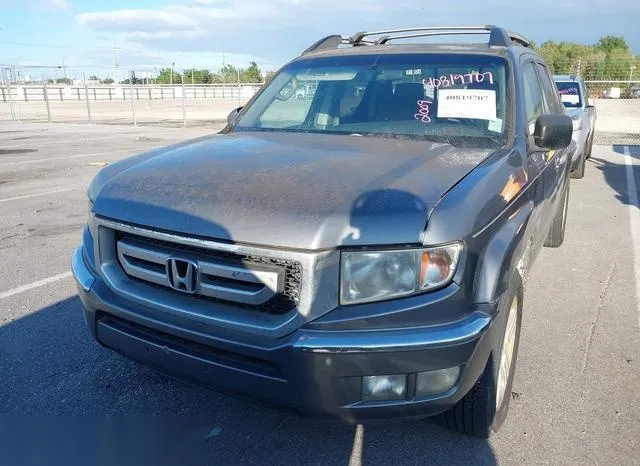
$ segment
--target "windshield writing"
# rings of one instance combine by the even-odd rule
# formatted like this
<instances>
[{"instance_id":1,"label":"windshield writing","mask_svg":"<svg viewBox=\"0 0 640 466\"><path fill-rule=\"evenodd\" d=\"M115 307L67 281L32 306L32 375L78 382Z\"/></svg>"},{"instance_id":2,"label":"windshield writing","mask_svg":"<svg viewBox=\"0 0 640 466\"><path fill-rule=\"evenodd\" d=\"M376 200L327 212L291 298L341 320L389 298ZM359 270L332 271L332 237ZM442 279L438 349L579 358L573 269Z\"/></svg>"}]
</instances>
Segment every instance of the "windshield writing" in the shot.
<instances>
[{"instance_id":1,"label":"windshield writing","mask_svg":"<svg viewBox=\"0 0 640 466\"><path fill-rule=\"evenodd\" d=\"M494 147L502 145L506 139L508 86L506 62L501 57L457 54L416 54L412 55L365 55L304 59L291 63L277 75L249 107L236 126L235 130L244 131L312 132L383 137L396 137L442 141L456 145Z\"/></svg>"}]
</instances>

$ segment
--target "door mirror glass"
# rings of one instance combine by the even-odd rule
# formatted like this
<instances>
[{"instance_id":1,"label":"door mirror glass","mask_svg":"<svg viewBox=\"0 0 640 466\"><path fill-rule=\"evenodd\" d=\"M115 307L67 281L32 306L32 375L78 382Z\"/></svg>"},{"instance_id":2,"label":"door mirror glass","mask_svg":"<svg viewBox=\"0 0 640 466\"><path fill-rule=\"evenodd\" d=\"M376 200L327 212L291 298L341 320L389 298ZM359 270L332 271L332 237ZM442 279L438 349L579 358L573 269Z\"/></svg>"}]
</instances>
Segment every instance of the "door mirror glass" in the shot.
<instances>
[{"instance_id":1,"label":"door mirror glass","mask_svg":"<svg viewBox=\"0 0 640 466\"><path fill-rule=\"evenodd\" d=\"M233 125L243 107L238 107L231 111L228 116L227 119L228 124Z\"/></svg>"},{"instance_id":2,"label":"door mirror glass","mask_svg":"<svg viewBox=\"0 0 640 466\"><path fill-rule=\"evenodd\" d=\"M553 150L566 148L570 145L572 137L573 127L571 118L566 115L543 115L537 118L533 135L536 146L546 149Z\"/></svg>"}]
</instances>

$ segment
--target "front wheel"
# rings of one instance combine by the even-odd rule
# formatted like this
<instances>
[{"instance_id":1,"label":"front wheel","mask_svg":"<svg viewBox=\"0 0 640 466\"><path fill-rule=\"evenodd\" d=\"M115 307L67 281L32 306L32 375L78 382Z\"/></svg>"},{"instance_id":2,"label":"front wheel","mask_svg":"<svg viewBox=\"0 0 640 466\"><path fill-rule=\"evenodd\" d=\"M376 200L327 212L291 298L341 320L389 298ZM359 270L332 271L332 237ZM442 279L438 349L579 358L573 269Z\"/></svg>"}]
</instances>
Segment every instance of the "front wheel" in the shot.
<instances>
[{"instance_id":1,"label":"front wheel","mask_svg":"<svg viewBox=\"0 0 640 466\"><path fill-rule=\"evenodd\" d=\"M506 418L509 407L518 351L522 316L523 288L521 278L516 274L513 279L509 290L502 299L498 316L503 316L501 320L504 324L501 343L490 356L483 373L469 393L453 407L442 415L446 425L462 433L482 438L489 438L492 432L497 432Z\"/></svg>"}]
</instances>

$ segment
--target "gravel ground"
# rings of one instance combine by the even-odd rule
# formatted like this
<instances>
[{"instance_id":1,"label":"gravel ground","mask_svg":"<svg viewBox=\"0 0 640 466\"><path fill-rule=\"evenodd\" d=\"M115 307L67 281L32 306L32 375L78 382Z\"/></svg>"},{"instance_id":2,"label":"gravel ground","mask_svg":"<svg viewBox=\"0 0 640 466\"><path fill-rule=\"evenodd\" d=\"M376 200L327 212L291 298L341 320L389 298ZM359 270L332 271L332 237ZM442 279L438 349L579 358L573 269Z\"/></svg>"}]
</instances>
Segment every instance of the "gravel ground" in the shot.
<instances>
[{"instance_id":1,"label":"gravel ground","mask_svg":"<svg viewBox=\"0 0 640 466\"><path fill-rule=\"evenodd\" d=\"M640 261L632 247L629 216L638 214L629 192L629 178L622 147L596 146L583 180L573 180L565 244L559 249L543 249L527 283L520 352L509 417L500 432L487 442L457 434L430 420L375 423L359 426L307 420L176 381L138 365L94 343L86 329L72 278L68 275L70 255L78 243L86 212L85 188L100 166L136 152L209 132L218 128L177 129L4 123L0 127L0 451L0 464L369 464L640 464L640 308L635 293L634 261ZM640 188L640 147L630 147L636 184Z\"/></svg>"}]
</instances>

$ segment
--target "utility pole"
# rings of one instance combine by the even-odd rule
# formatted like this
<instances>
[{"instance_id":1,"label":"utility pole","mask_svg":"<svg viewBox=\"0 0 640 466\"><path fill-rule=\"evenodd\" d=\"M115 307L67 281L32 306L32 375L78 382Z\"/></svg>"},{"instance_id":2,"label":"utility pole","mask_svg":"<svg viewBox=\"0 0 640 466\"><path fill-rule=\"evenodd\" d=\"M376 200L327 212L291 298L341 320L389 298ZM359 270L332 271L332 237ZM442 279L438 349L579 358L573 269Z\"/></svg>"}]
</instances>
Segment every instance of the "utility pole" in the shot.
<instances>
[{"instance_id":1,"label":"utility pole","mask_svg":"<svg viewBox=\"0 0 640 466\"><path fill-rule=\"evenodd\" d=\"M173 62L171 63L170 74L170 84L173 84L173 67L175 66L175 62Z\"/></svg>"},{"instance_id":2,"label":"utility pole","mask_svg":"<svg viewBox=\"0 0 640 466\"><path fill-rule=\"evenodd\" d=\"M118 82L117 75L117 68L119 65L117 58L117 53L118 53L120 49L116 47L112 47L112 57L113 75L112 80L113 78L114 84Z\"/></svg>"}]
</instances>

